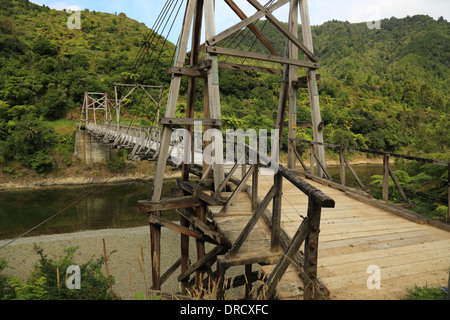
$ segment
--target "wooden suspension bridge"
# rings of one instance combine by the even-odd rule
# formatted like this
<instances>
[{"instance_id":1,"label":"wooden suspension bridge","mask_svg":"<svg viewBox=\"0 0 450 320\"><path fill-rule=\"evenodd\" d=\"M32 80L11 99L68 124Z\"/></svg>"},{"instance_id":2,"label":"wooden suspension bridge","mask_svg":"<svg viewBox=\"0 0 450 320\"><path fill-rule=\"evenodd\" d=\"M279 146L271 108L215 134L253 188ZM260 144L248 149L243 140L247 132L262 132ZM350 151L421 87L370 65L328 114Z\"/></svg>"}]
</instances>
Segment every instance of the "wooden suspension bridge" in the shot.
<instances>
[{"instance_id":1,"label":"wooden suspension bridge","mask_svg":"<svg viewBox=\"0 0 450 320\"><path fill-rule=\"evenodd\" d=\"M157 162L151 198L138 202L138 211L149 216L152 264L152 289L160 292L165 281L180 268L177 278L181 285L181 293L215 287L217 299L224 299L227 288L244 284L246 297L292 299L396 299L406 287L433 283L446 284L450 262L450 229L448 224L435 222L408 211L388 204L388 182L390 176L402 195L402 189L389 165L390 154L384 154L384 178L383 201L376 201L346 186L345 177L346 166L358 182L362 183L345 157L345 148L339 146L341 170L341 183L331 181L326 167L325 148L331 146L324 143L320 111L317 80L318 58L314 55L307 0L279 0L263 5L256 0L247 0L257 11L248 17L233 0L224 0L242 21L220 33L216 34L214 1L189 0L186 4L185 14L174 64L169 70L172 75L165 116L157 119L155 127L136 127L113 124L108 108L112 100L116 111L120 109L119 98L111 99L105 94L99 99L94 99L88 94L82 111L84 127L96 135L119 146L133 148L132 156L149 155ZM280 165L277 158L269 158L257 149L257 162L246 161L253 149L247 144L247 158L235 154L234 162L225 165L221 139L221 121L218 68L274 73L274 69L247 65L227 65L218 62L218 55L241 57L283 65L281 72L280 95L275 129L288 128L288 166ZM213 145L213 161L188 161L196 158L192 140L184 138L181 157L181 176L171 198L161 198L165 168L174 148L171 140L174 129L181 126L191 136L199 122L205 133L211 128L220 134L202 141L204 151ZM307 87L310 98L314 142L310 142L310 168L306 167L296 150L296 144L305 142L296 139L296 93L299 87ZM240 51L223 47L223 40L248 27L269 51L271 55ZM161 270L161 227L180 233L180 259L166 271ZM283 56L275 50L253 24L261 18L267 18L286 38L286 50ZM174 118L183 76L189 80L186 119ZM197 84L203 80L205 96L204 119L195 118L194 111ZM274 16L273 11L289 4L289 21L287 27ZM179 213L180 223L163 220L161 211L174 209ZM88 109L105 111L105 120L102 125L88 115ZM244 272L230 281L227 277L227 269L242 265ZM196 241L197 260L191 264L188 241L192 238ZM307 77L298 79L298 68L306 68ZM242 144L235 135L230 143L237 148ZM303 42L298 38L300 14ZM204 26L206 42L201 45L201 34ZM296 170L297 159L304 170ZM187 52L190 35L192 46L191 51ZM299 52L305 56L305 60L299 60ZM436 164L449 166L448 161ZM205 59L199 60L203 51Z\"/></svg>"}]
</instances>

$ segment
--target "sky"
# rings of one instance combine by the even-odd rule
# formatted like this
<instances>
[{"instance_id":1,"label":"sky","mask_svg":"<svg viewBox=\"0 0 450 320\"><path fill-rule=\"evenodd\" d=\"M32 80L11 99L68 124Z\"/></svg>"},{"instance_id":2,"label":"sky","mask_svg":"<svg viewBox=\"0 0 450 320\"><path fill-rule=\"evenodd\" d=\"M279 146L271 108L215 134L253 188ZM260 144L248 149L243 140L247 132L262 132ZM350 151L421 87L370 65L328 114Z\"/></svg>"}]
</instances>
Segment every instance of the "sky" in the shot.
<instances>
[{"instance_id":1,"label":"sky","mask_svg":"<svg viewBox=\"0 0 450 320\"><path fill-rule=\"evenodd\" d=\"M349 21L353 23L360 22L375 21L392 17L401 18L418 14L425 14L437 19L442 16L448 21L450 17L450 0L310 0L308 2L311 25L319 25L331 20ZM166 1L162 0L69 0L65 1L49 0L32 0L31 2L59 10L65 9L80 10L86 9L115 14L124 13L130 18L144 23L149 29L153 26ZM224 1L216 0L216 31L220 32L240 21L238 17L230 10ZM168 39L175 44L181 29L181 13ZM234 0L249 17L256 10L245 0ZM287 21L288 4L274 12L281 21ZM261 0L260 4L265 4L268 0Z\"/></svg>"}]
</instances>

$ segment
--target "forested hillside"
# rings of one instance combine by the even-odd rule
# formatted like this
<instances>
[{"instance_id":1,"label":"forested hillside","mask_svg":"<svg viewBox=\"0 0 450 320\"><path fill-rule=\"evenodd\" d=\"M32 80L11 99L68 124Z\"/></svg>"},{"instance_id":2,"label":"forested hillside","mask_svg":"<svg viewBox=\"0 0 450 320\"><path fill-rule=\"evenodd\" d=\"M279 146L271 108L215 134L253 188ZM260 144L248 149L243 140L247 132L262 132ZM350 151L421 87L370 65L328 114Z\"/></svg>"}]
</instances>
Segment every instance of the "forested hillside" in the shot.
<instances>
[{"instance_id":1,"label":"forested hillside","mask_svg":"<svg viewBox=\"0 0 450 320\"><path fill-rule=\"evenodd\" d=\"M158 58L157 68L141 70L139 77L129 71L150 31L146 25L128 18L122 13L115 15L85 10L81 12L81 30L67 28L66 22L70 14L33 4L26 0L4 0L0 5L0 164L6 167L19 163L42 172L53 170L52 156L65 150L68 159L71 151L71 137L60 135L52 123L78 113L85 91L108 92L112 95L112 83L129 81L169 86L170 78L165 70L171 65L175 46L161 38L154 50L157 54L146 56L150 65ZM449 90L450 24L444 19L435 20L427 16L415 16L402 19L392 18L381 21L381 29L370 30L367 25L336 21L313 27L314 50L320 60L322 117L325 124L325 141L332 143L433 157L448 158L450 142ZM280 76L221 70L222 113L228 127L253 128L272 128L276 115ZM284 52L284 39L271 24L261 21L256 25L280 52ZM249 33L245 38L229 41L229 47L264 52L262 45ZM310 121L309 102L306 90L301 89L298 96L299 104L298 121ZM124 110L131 115L142 105L131 99ZM299 128L298 138L312 139L312 132L306 128ZM201 87L199 83L200 95L196 106L198 111L202 110ZM153 117L140 113L142 122L147 121ZM232 58L228 62L243 62ZM182 95L179 106L185 102ZM188 86L185 80L183 90Z\"/></svg>"},{"instance_id":2,"label":"forested hillside","mask_svg":"<svg viewBox=\"0 0 450 320\"><path fill-rule=\"evenodd\" d=\"M449 123L449 98L450 24L443 19L435 20L427 16L415 16L402 19L393 18L381 21L381 29L370 30L365 23L351 24L347 22L331 21L319 26L313 27L313 38L316 55L320 58L322 82L321 98L322 116L326 125L325 134L327 142L390 151L410 151L416 154L446 152L450 144ZM231 99L257 99L262 96L266 108L270 109L274 102L270 101L267 91L257 92L259 88L269 89L275 94L278 87L272 88L277 82L274 76L256 77L256 81L251 82L243 78L229 87ZM284 38L270 23L260 22L258 26L279 52L284 52ZM268 51L250 32L238 47L261 52ZM308 99L305 89L299 96L300 109L299 121L310 121ZM248 120L260 123L261 112L249 111ZM311 139L310 131L305 130L298 135ZM222 93L226 95L227 83L222 83ZM227 114L232 115L233 109ZM248 88L251 84L254 88Z\"/></svg>"},{"instance_id":3,"label":"forested hillside","mask_svg":"<svg viewBox=\"0 0 450 320\"><path fill-rule=\"evenodd\" d=\"M71 14L63 11L52 10L45 6L38 6L26 0L5 0L0 2L0 164L5 172L14 172L13 168L22 165L43 173L70 165L73 151L73 122L64 122L63 119L78 116L85 92L107 92L113 96L112 83L119 82L133 81L158 85L169 80L166 69L170 66L175 46L161 37L155 35L155 51L160 52L158 64L150 76L150 70L142 70L140 79L136 79L130 71L130 67L143 44L153 33L143 24L128 18L122 13L115 15L85 10L81 12L81 29L69 29L66 23ZM146 57L146 63L150 63L157 58L156 55ZM61 162L58 167L54 162Z\"/></svg>"}]
</instances>

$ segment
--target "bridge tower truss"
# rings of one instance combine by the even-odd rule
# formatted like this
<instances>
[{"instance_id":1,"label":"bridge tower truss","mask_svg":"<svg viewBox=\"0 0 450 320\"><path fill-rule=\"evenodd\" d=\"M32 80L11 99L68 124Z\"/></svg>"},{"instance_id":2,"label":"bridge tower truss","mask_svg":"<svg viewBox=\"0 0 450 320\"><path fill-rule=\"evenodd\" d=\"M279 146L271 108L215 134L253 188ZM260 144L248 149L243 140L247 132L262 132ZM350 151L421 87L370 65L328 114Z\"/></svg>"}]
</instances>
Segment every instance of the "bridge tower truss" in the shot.
<instances>
[{"instance_id":1,"label":"bridge tower truss","mask_svg":"<svg viewBox=\"0 0 450 320\"><path fill-rule=\"evenodd\" d=\"M187 132L193 133L194 122L202 121L204 130L211 128L221 129L222 124L221 113L219 68L246 71L262 72L281 75L280 91L275 128L282 132L285 122L285 117L288 116L288 168L295 168L295 156L297 124L297 92L299 87L308 88L309 94L314 141L323 142L323 138L317 81L318 59L314 52L307 0L273 0L264 5L257 0L246 0L257 11L248 17L239 5L232 0L223 0L239 18L240 22L217 34L215 20L218 13L215 7L217 0L187 0L185 14L174 63L169 72L172 76L165 115L160 122L163 127L163 131L151 198L152 202L160 201L173 128L178 125L185 126ZM228 39L247 27L271 54L265 54L227 48L222 44ZM285 37L286 43L285 51L280 54L257 28L255 23L261 19L266 19ZM151 236L153 264L153 288L160 291L160 227L151 223ZM212 166L203 163L203 177L210 180L216 191L225 179L223 163L215 161ZM253 65L235 64L219 62L218 56L228 56L279 64L283 70ZM177 104L183 77L188 77L186 119L175 118ZM204 79L204 119L195 119L194 112L198 79ZM288 7L288 25L283 24L273 13L283 7ZM325 157L323 146L316 145L317 160L324 164ZM183 163L183 180L187 181L189 177L190 163ZM307 77L303 81L299 81L299 68L305 68ZM215 149L215 157L223 160L223 150ZM300 21L303 41L298 38ZM150 214L160 218L161 212L157 211ZM299 60L300 53L305 57ZM205 42L202 43L203 30ZM187 51L190 42L191 50Z\"/></svg>"}]
</instances>

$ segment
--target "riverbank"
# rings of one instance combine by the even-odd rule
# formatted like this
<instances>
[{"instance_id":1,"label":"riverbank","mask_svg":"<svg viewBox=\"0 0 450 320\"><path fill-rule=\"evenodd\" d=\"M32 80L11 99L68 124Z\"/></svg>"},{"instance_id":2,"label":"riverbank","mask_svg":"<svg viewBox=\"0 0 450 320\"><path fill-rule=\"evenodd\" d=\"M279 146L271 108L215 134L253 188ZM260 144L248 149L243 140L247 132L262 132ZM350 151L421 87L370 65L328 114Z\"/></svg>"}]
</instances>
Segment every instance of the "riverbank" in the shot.
<instances>
[{"instance_id":1,"label":"riverbank","mask_svg":"<svg viewBox=\"0 0 450 320\"><path fill-rule=\"evenodd\" d=\"M4 173L0 173L0 191L15 191L27 189L32 189L44 187L74 186L77 185L96 185L106 183L121 183L135 181L148 181L154 178L156 163L147 161L134 162L129 166L118 172L109 169L106 165L100 164L91 166L80 164L45 175L40 175L31 170L21 168L18 175L14 176ZM167 179L180 177L180 171L167 166L165 174Z\"/></svg>"},{"instance_id":2,"label":"riverbank","mask_svg":"<svg viewBox=\"0 0 450 320\"><path fill-rule=\"evenodd\" d=\"M141 227L125 229L112 229L85 231L66 234L60 234L21 238L0 250L0 258L6 259L9 266L3 273L8 276L14 276L26 280L30 275L34 265L40 260L34 249L39 246L49 258L56 260L64 256L64 250L68 248L77 248L74 259L76 263L81 265L92 259L104 257L103 238L105 242L106 250L108 257L108 271L116 279L112 290L123 299L134 299L136 294L145 292L146 285L151 286L150 234L149 227ZM162 228L162 241L164 245L161 260L161 270L166 270L179 258L179 237L174 237L169 230ZM171 277L163 287L164 292L178 292L178 283L175 277ZM138 258L142 264L146 275L145 280L140 268ZM8 242L11 240L0 240L0 247ZM195 242L191 241L193 247L191 251L195 253ZM142 263L141 245L144 259ZM104 265L104 274L106 270Z\"/></svg>"},{"instance_id":3,"label":"riverbank","mask_svg":"<svg viewBox=\"0 0 450 320\"><path fill-rule=\"evenodd\" d=\"M24 168L16 168L14 174L10 174L0 171L0 191L13 191L46 187L85 185L92 185L106 183L119 183L135 181L148 181L154 178L156 167L156 162L143 161L137 162L129 162L125 168L119 171L110 170L106 164L88 165L77 162L73 165L53 172L46 175L41 175L32 170ZM350 160L351 165L381 165L384 159L372 159L360 158ZM180 177L180 171L169 166L166 167L165 178L176 178ZM327 164L331 166L339 166L339 159L327 158ZM281 162L285 165L286 159L286 155L281 155ZM307 159L304 164L309 167L309 162ZM300 163L296 164L300 167Z\"/></svg>"}]
</instances>

